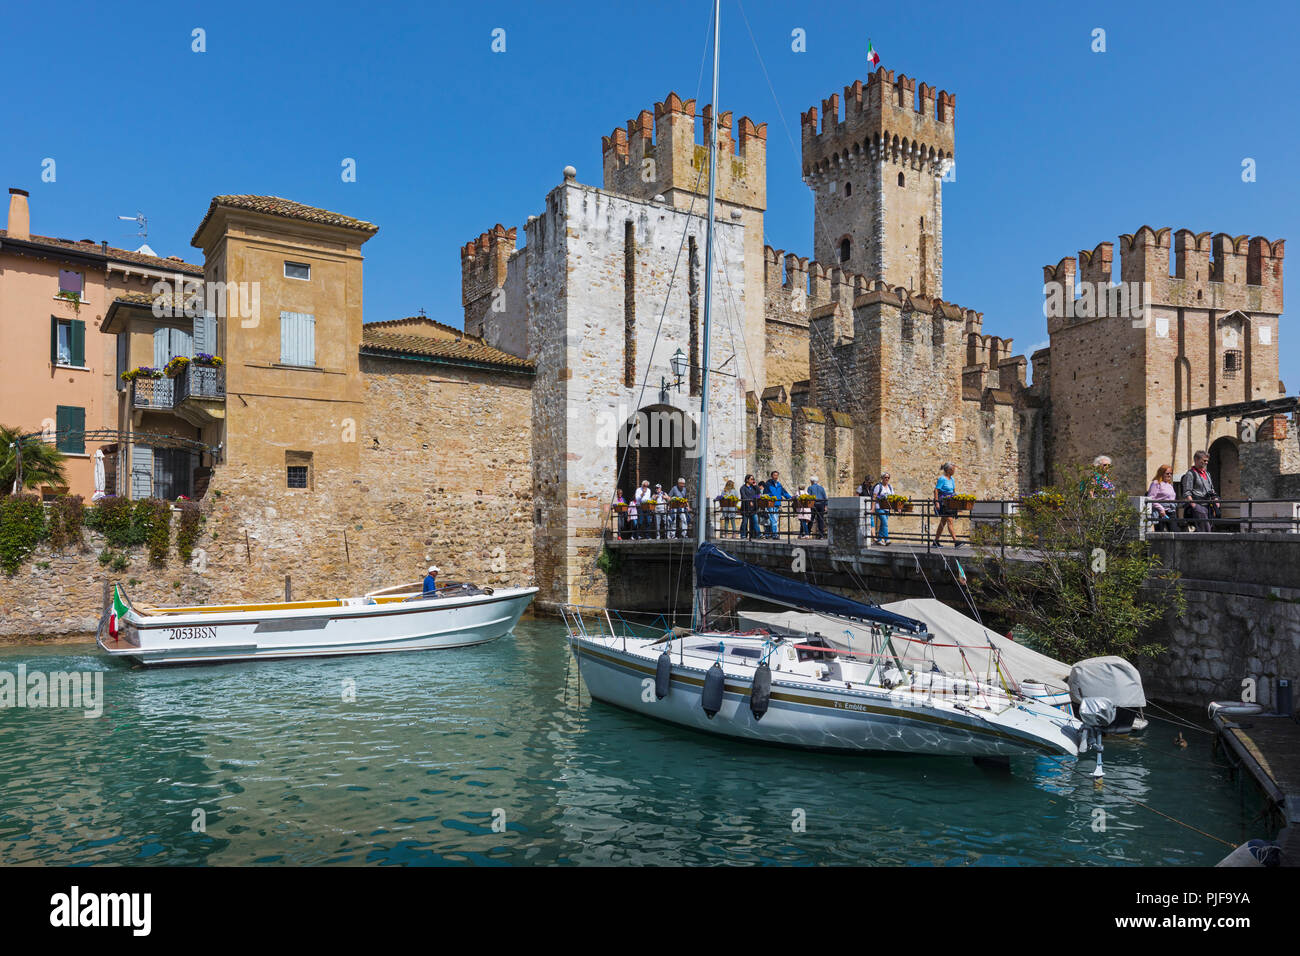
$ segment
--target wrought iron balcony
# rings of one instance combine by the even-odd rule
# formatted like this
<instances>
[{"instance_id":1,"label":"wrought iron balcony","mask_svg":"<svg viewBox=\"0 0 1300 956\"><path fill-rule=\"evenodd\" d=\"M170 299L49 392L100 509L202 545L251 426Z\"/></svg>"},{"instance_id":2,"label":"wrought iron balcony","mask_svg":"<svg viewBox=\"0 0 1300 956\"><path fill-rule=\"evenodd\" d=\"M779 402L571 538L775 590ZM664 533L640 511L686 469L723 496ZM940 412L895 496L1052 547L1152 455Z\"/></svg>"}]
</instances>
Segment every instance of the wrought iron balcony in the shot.
<instances>
[{"instance_id":1,"label":"wrought iron balcony","mask_svg":"<svg viewBox=\"0 0 1300 956\"><path fill-rule=\"evenodd\" d=\"M174 380L176 385L175 398L176 405L190 398L217 400L223 401L225 397L225 370L221 367L200 366L191 362Z\"/></svg>"},{"instance_id":2,"label":"wrought iron balcony","mask_svg":"<svg viewBox=\"0 0 1300 956\"><path fill-rule=\"evenodd\" d=\"M142 377L135 379L132 383L133 396L132 401L132 407L139 409L161 409L170 411L173 407L174 385L173 380L166 378L157 379Z\"/></svg>"},{"instance_id":3,"label":"wrought iron balcony","mask_svg":"<svg viewBox=\"0 0 1300 956\"><path fill-rule=\"evenodd\" d=\"M199 427L223 419L225 411L225 368L200 366L191 362L175 377L175 414Z\"/></svg>"}]
</instances>

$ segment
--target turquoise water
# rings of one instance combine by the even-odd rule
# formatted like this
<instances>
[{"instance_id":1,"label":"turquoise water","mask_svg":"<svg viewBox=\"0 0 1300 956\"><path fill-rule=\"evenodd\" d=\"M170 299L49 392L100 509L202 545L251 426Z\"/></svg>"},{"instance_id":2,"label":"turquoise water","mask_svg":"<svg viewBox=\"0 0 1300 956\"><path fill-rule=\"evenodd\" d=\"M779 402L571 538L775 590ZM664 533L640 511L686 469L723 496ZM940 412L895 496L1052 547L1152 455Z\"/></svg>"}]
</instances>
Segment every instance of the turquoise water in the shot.
<instances>
[{"instance_id":1,"label":"turquoise water","mask_svg":"<svg viewBox=\"0 0 1300 956\"><path fill-rule=\"evenodd\" d=\"M104 716L89 720L76 710L0 709L0 863L93 864L700 864L1213 864L1228 849L1130 802L1135 799L1228 841L1248 838L1238 786L1213 762L1208 735L1186 731L1187 749L1174 747L1176 728L1156 721L1143 739L1109 741L1105 787L1097 791L1089 777L1046 757L1013 761L1011 774L981 770L965 759L826 756L722 741L676 729L581 699L558 624L524 620L515 635L483 647L440 652L142 671L105 659L83 645L0 650L0 671L94 669L104 671ZM343 701L347 681L355 686L355 702Z\"/></svg>"}]
</instances>

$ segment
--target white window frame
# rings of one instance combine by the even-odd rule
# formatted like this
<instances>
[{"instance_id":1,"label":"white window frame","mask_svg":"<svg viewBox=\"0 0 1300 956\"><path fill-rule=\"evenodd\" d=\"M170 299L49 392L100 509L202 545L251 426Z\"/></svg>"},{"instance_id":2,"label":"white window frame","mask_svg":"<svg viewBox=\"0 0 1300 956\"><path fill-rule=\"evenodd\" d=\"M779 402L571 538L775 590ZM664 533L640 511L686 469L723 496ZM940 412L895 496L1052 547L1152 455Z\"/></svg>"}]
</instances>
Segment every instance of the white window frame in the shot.
<instances>
[{"instance_id":1,"label":"white window frame","mask_svg":"<svg viewBox=\"0 0 1300 956\"><path fill-rule=\"evenodd\" d=\"M284 277L301 281L310 281L311 277L311 264L307 263L293 262L285 259L284 264ZM291 265L304 268L308 271L306 276L296 276L288 274L288 269Z\"/></svg>"}]
</instances>

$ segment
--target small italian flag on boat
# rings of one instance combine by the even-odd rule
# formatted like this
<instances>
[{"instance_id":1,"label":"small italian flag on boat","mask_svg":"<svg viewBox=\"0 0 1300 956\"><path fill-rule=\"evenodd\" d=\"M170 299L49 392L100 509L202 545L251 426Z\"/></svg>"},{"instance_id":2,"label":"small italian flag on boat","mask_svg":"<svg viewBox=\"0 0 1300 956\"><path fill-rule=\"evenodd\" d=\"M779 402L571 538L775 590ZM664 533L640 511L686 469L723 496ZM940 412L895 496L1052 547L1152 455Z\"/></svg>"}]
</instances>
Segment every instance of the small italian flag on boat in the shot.
<instances>
[{"instance_id":1,"label":"small italian flag on boat","mask_svg":"<svg viewBox=\"0 0 1300 956\"><path fill-rule=\"evenodd\" d=\"M879 64L880 60L879 55L875 52L869 39L868 46L868 61L870 65L875 66Z\"/></svg>"},{"instance_id":2,"label":"small italian flag on boat","mask_svg":"<svg viewBox=\"0 0 1300 956\"><path fill-rule=\"evenodd\" d=\"M118 638L121 628L121 623L128 611L128 606L121 597L118 585L114 585L109 620L109 631L112 637Z\"/></svg>"}]
</instances>

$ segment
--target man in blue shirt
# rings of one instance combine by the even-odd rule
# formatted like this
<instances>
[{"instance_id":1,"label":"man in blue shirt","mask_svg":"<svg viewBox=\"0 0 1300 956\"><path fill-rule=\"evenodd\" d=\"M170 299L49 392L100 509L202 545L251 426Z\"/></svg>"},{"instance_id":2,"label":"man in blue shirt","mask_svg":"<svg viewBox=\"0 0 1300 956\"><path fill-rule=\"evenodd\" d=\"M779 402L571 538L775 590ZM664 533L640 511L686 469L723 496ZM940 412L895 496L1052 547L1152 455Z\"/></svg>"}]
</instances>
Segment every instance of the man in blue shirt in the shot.
<instances>
[{"instance_id":1,"label":"man in blue shirt","mask_svg":"<svg viewBox=\"0 0 1300 956\"><path fill-rule=\"evenodd\" d=\"M823 538L826 534L825 520L824 516L827 506L827 495L825 489L819 484L817 476L812 476L806 492L815 498L812 509L812 514L816 538Z\"/></svg>"},{"instance_id":2,"label":"man in blue shirt","mask_svg":"<svg viewBox=\"0 0 1300 956\"><path fill-rule=\"evenodd\" d=\"M792 500L792 496L784 488L779 480L779 475L778 471L772 471L768 480L765 484L766 494L776 499L775 505L771 508L768 514L769 531L767 536L774 539L778 538L778 517L782 500Z\"/></svg>"},{"instance_id":3,"label":"man in blue shirt","mask_svg":"<svg viewBox=\"0 0 1300 956\"><path fill-rule=\"evenodd\" d=\"M425 596L431 596L436 592L437 588L436 577L440 569L436 566L431 566L427 569L427 573L423 583L423 592Z\"/></svg>"}]
</instances>

